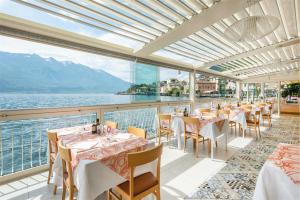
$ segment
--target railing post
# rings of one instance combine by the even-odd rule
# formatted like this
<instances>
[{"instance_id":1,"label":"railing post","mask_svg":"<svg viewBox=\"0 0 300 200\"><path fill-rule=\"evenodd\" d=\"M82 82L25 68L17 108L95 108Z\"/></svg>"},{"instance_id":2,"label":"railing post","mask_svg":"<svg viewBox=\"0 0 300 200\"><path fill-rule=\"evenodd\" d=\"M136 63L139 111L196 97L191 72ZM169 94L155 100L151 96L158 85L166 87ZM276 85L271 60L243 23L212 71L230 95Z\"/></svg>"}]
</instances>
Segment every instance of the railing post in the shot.
<instances>
[{"instance_id":1,"label":"railing post","mask_svg":"<svg viewBox=\"0 0 300 200\"><path fill-rule=\"evenodd\" d=\"M282 82L278 81L278 87L277 100L278 114L279 117L280 115L280 105L281 97L280 99L281 95L281 83Z\"/></svg>"},{"instance_id":2,"label":"railing post","mask_svg":"<svg viewBox=\"0 0 300 200\"><path fill-rule=\"evenodd\" d=\"M189 93L189 97L191 101L191 112L193 112L195 108L195 70L192 71L194 72L190 72L189 75L189 85L190 83L189 91L190 89Z\"/></svg>"}]
</instances>

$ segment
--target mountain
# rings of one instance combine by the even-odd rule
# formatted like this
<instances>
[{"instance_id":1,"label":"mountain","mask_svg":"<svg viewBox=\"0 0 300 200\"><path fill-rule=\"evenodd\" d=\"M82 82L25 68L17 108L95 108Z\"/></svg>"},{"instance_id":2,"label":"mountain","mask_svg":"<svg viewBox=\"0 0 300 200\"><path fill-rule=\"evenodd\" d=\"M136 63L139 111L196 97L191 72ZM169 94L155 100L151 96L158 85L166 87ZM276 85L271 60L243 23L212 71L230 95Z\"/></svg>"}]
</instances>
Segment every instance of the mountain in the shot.
<instances>
[{"instance_id":1,"label":"mountain","mask_svg":"<svg viewBox=\"0 0 300 200\"><path fill-rule=\"evenodd\" d=\"M102 70L95 70L84 65L73 63L68 61L66 62L61 62L51 58L43 58L35 54L25 54L0 52L0 92L36 92L75 93L87 92L100 93L114 93L127 90L131 84Z\"/></svg>"}]
</instances>

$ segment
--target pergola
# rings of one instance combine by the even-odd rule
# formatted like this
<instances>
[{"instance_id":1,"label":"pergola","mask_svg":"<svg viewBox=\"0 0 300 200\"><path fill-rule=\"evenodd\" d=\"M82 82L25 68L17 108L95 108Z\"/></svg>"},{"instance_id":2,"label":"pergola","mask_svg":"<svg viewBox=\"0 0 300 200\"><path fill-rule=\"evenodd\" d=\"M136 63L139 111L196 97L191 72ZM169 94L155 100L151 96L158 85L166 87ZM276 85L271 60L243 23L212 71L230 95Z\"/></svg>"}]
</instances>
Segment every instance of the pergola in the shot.
<instances>
[{"instance_id":1,"label":"pergola","mask_svg":"<svg viewBox=\"0 0 300 200\"><path fill-rule=\"evenodd\" d=\"M271 15L277 17L280 21L279 27L267 36L253 42L233 42L224 35L225 29L238 20L249 16L249 10L247 0L168 0L151 1L136 0L65 0L61 1L47 0L11 0L19 5L29 7L47 14L53 15L65 20L71 21L83 27L89 27L98 31L110 33L124 40L128 40L133 45L125 46L115 41L107 41L31 21L6 14L0 14L0 34L87 51L115 57L179 69L203 72L227 77L245 82L258 82L288 80L298 80L300 65L300 2L296 0L260 0L258 4L260 15Z\"/></svg>"}]
</instances>

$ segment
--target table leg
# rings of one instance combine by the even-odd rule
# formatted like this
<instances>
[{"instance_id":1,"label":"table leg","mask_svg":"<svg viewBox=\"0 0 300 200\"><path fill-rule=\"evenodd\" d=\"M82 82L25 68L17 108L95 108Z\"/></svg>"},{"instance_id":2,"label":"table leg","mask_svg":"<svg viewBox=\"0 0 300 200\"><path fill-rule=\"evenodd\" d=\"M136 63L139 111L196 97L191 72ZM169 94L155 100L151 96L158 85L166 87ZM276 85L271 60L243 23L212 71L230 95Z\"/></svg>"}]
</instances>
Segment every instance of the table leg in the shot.
<instances>
[{"instance_id":1,"label":"table leg","mask_svg":"<svg viewBox=\"0 0 300 200\"><path fill-rule=\"evenodd\" d=\"M177 137L178 149L181 150L182 149L181 144L181 133L179 132L177 133Z\"/></svg>"},{"instance_id":2,"label":"table leg","mask_svg":"<svg viewBox=\"0 0 300 200\"><path fill-rule=\"evenodd\" d=\"M211 142L213 142L214 145L214 141L213 141L210 142L211 152L211 159L213 159L214 158L213 145L211 145Z\"/></svg>"}]
</instances>

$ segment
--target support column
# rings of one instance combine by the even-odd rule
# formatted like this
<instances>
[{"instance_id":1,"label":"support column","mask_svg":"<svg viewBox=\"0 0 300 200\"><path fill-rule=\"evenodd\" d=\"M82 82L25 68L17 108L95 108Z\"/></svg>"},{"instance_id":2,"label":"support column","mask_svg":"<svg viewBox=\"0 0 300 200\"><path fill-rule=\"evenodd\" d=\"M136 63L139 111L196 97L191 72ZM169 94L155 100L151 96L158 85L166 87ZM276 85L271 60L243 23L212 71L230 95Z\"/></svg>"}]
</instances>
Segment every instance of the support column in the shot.
<instances>
[{"instance_id":1,"label":"support column","mask_svg":"<svg viewBox=\"0 0 300 200\"><path fill-rule=\"evenodd\" d=\"M190 83L189 87L190 85L189 90L189 97L192 103L191 106L191 113L193 113L195 108L195 71L191 72L190 71L189 78L189 85Z\"/></svg>"},{"instance_id":2,"label":"support column","mask_svg":"<svg viewBox=\"0 0 300 200\"><path fill-rule=\"evenodd\" d=\"M264 103L265 101L265 83L261 83L261 93L263 100Z\"/></svg>"},{"instance_id":3,"label":"support column","mask_svg":"<svg viewBox=\"0 0 300 200\"><path fill-rule=\"evenodd\" d=\"M239 102L241 99L241 95L242 83L239 81L237 81L236 84L236 97L238 100Z\"/></svg>"},{"instance_id":4,"label":"support column","mask_svg":"<svg viewBox=\"0 0 300 200\"><path fill-rule=\"evenodd\" d=\"M247 86L247 102L249 102L249 84L248 82L246 88Z\"/></svg>"},{"instance_id":5,"label":"support column","mask_svg":"<svg viewBox=\"0 0 300 200\"><path fill-rule=\"evenodd\" d=\"M280 107L281 93L281 83L282 82L278 81L277 92L278 90L277 95L277 102L278 112L278 116L280 116Z\"/></svg>"}]
</instances>

